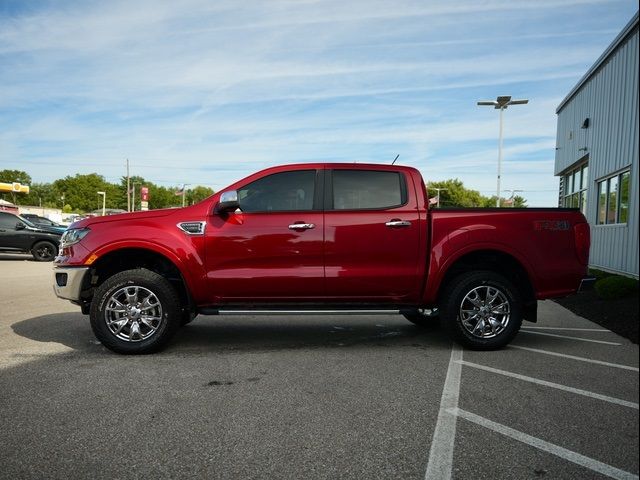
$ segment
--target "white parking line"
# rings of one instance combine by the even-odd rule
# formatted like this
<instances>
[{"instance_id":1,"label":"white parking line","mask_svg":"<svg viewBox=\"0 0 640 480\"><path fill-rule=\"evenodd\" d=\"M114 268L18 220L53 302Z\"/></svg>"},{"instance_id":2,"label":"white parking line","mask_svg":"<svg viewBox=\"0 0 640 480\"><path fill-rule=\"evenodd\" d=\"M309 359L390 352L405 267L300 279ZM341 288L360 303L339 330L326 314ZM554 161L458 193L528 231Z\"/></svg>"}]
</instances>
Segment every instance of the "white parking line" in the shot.
<instances>
[{"instance_id":1,"label":"white parking line","mask_svg":"<svg viewBox=\"0 0 640 480\"><path fill-rule=\"evenodd\" d=\"M605 332L614 333L609 330L600 328L580 328L558 327L554 327L532 326L527 326L522 328L540 330L551 330L574 331L598 332Z\"/></svg>"},{"instance_id":2,"label":"white parking line","mask_svg":"<svg viewBox=\"0 0 640 480\"><path fill-rule=\"evenodd\" d=\"M509 345L508 349L509 348L524 350L543 354L561 357L590 363L600 365L622 369L627 370L638 372L640 368L630 366L607 362L576 356L561 353L538 349L513 345Z\"/></svg>"},{"instance_id":3,"label":"white parking line","mask_svg":"<svg viewBox=\"0 0 640 480\"><path fill-rule=\"evenodd\" d=\"M524 333L540 335L574 340L595 343L610 345L619 346L622 344L618 343L610 342L598 340L588 339L577 337L567 336L548 333L545 332L529 331L521 328L520 332Z\"/></svg>"},{"instance_id":4,"label":"white parking line","mask_svg":"<svg viewBox=\"0 0 640 480\"><path fill-rule=\"evenodd\" d=\"M450 413L449 409L457 409L458 405L461 376L461 364L463 353L462 349L454 343L452 350L449 364L441 398L440 408L431 444L425 478L427 480L449 480L452 474L453 456L456 430L456 416Z\"/></svg>"},{"instance_id":5,"label":"white parking line","mask_svg":"<svg viewBox=\"0 0 640 480\"><path fill-rule=\"evenodd\" d=\"M523 375L494 368L461 360L457 362L466 366L502 375L536 384L569 392L623 406L636 409L640 409L638 403L631 402L608 396L551 382Z\"/></svg>"},{"instance_id":6,"label":"white parking line","mask_svg":"<svg viewBox=\"0 0 640 480\"><path fill-rule=\"evenodd\" d=\"M455 408L450 410L450 413L471 422L546 452L591 470L615 479L626 480L634 480L638 479L638 475L622 470L551 443L495 422L467 411Z\"/></svg>"}]
</instances>

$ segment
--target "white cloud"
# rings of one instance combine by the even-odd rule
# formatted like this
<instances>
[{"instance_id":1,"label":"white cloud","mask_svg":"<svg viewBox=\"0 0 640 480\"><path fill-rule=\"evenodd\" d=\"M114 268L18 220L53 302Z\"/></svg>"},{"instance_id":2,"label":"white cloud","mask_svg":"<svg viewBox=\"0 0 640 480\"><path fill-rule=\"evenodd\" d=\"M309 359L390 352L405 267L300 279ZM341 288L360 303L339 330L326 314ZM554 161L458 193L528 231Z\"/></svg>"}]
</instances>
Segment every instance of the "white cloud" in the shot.
<instances>
[{"instance_id":1,"label":"white cloud","mask_svg":"<svg viewBox=\"0 0 640 480\"><path fill-rule=\"evenodd\" d=\"M420 166L428 176L441 178L467 170L465 179L474 189L491 190L497 132L497 113L476 107L475 100L505 93L527 96L531 104L508 110L505 119L505 175L526 176L528 185L550 184L555 140L555 107L616 33L630 8L624 1L585 0L522 2L488 0L459 2L307 1L250 2L190 0L182 2L148 1L80 2L44 7L0 18L0 165L25 168L38 182L78 171L97 171L113 179L122 175L124 158L131 158L133 167L151 180L178 183L206 183L219 188L259 167L293 161L389 161L399 152L403 162Z\"/></svg>"}]
</instances>

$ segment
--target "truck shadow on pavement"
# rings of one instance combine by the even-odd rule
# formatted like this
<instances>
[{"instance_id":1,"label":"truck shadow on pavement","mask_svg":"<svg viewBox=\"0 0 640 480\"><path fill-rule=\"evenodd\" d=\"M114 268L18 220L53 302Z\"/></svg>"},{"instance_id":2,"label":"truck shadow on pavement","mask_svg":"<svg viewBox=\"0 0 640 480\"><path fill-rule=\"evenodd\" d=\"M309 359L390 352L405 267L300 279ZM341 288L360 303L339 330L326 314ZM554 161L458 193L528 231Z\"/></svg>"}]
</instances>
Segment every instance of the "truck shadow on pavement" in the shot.
<instances>
[{"instance_id":1,"label":"truck shadow on pavement","mask_svg":"<svg viewBox=\"0 0 640 480\"><path fill-rule=\"evenodd\" d=\"M350 317L346 320L317 316L299 318L281 317L260 318L250 317L214 317L198 316L194 322L180 329L164 352L177 354L200 353L214 353L222 351L257 351L290 350L310 348L341 348L365 346L376 347L450 348L450 340L442 329L436 324L426 328L419 328L399 317ZM15 323L10 327L17 335L39 342L57 342L80 352L91 353L107 353L94 336L87 317L79 313L60 313L36 317Z\"/></svg>"}]
</instances>

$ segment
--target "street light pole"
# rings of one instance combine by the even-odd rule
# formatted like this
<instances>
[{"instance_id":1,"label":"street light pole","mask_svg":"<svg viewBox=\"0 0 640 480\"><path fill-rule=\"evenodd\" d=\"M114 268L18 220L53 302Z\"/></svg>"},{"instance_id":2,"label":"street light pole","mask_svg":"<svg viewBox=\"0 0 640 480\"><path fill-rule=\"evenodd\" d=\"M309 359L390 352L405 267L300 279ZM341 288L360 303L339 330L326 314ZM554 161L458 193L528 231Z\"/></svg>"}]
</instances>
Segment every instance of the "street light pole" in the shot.
<instances>
[{"instance_id":1,"label":"street light pole","mask_svg":"<svg viewBox=\"0 0 640 480\"><path fill-rule=\"evenodd\" d=\"M135 195L135 186L141 184L141 182L133 182L132 189L132 196L131 207L131 211L135 211L135 204L136 200Z\"/></svg>"},{"instance_id":2,"label":"street light pole","mask_svg":"<svg viewBox=\"0 0 640 480\"><path fill-rule=\"evenodd\" d=\"M185 205L186 189L186 187L191 184L183 184L182 195L182 207L186 206Z\"/></svg>"},{"instance_id":3,"label":"street light pole","mask_svg":"<svg viewBox=\"0 0 640 480\"><path fill-rule=\"evenodd\" d=\"M503 112L509 105L527 104L529 99L512 100L510 96L498 96L495 101L478 101L476 105L483 106L492 106L496 109L500 109L499 128L499 140L498 159L497 182L497 192L496 207L500 208L501 178L502 150L503 146Z\"/></svg>"},{"instance_id":4,"label":"street light pole","mask_svg":"<svg viewBox=\"0 0 640 480\"><path fill-rule=\"evenodd\" d=\"M98 191L97 194L101 195L103 197L102 200L103 200L102 205L102 216L105 216L106 212L106 192L102 191Z\"/></svg>"}]
</instances>

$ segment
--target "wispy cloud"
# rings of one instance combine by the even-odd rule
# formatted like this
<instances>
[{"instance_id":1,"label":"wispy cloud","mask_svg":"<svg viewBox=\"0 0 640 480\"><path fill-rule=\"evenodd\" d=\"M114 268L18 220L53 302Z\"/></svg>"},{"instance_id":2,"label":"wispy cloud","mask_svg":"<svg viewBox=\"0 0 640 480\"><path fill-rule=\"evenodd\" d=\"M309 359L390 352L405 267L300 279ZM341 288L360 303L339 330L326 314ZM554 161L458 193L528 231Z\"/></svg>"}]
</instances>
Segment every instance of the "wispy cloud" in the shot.
<instances>
[{"instance_id":1,"label":"wispy cloud","mask_svg":"<svg viewBox=\"0 0 640 480\"><path fill-rule=\"evenodd\" d=\"M558 184L552 175L555 138L555 107L631 16L636 7L622 0L463 1L291 1L255 2L188 0L180 2L142 0L131 2L12 3L0 10L0 168L23 168L38 182L73 173L97 171L112 179L121 176L125 157L131 159L134 171L154 181L172 183L204 183L220 188L260 167L294 161L389 161L399 152L403 162L418 166L429 179L458 176L473 188L491 191L496 152L497 116L492 110L477 108L476 100L506 94L530 98L530 104L507 111L504 183L515 189L526 183L531 204L553 205L557 198L548 186Z\"/></svg>"}]
</instances>

